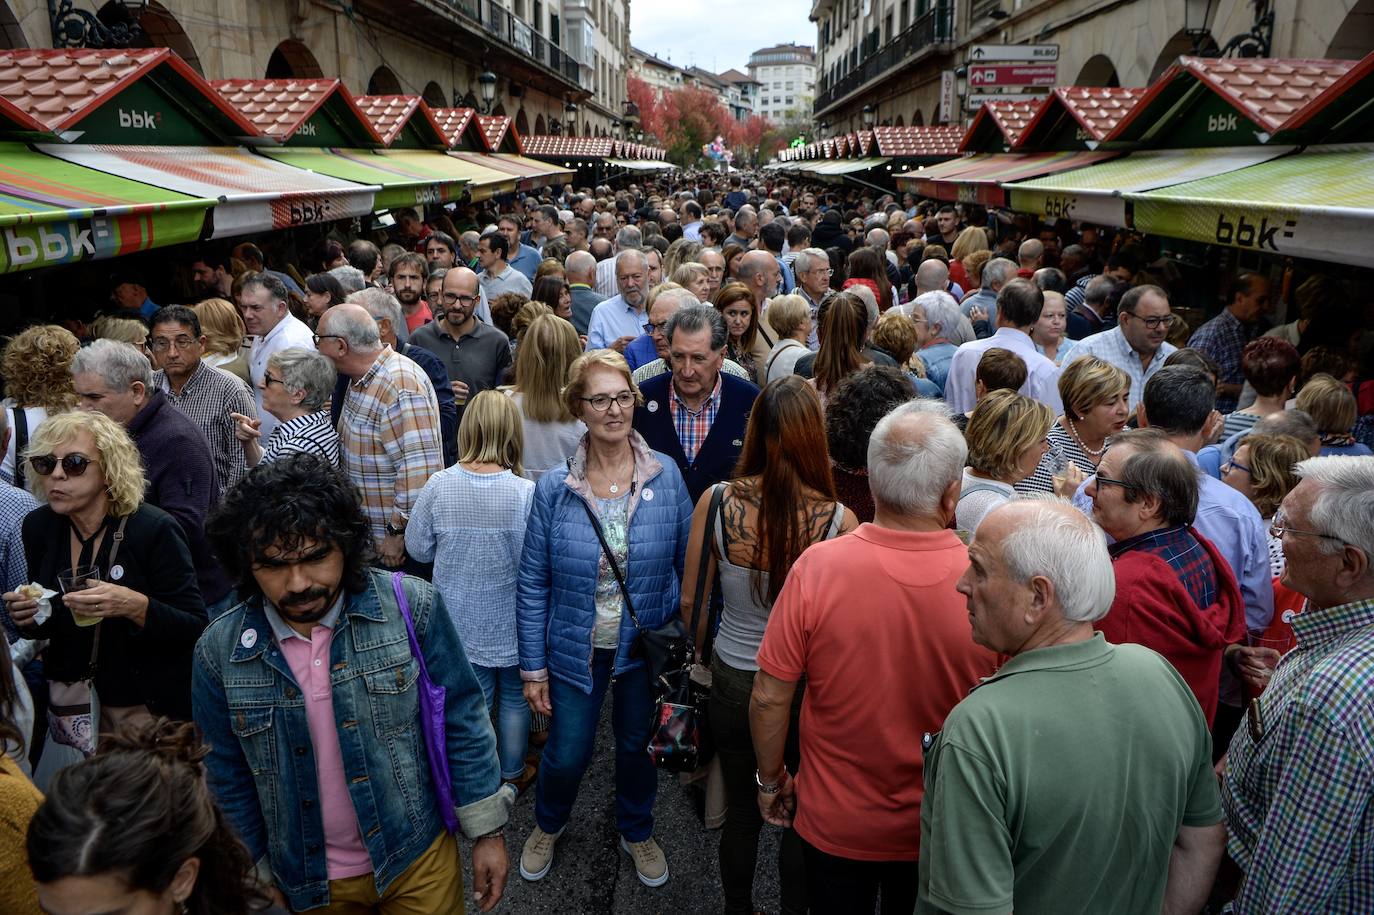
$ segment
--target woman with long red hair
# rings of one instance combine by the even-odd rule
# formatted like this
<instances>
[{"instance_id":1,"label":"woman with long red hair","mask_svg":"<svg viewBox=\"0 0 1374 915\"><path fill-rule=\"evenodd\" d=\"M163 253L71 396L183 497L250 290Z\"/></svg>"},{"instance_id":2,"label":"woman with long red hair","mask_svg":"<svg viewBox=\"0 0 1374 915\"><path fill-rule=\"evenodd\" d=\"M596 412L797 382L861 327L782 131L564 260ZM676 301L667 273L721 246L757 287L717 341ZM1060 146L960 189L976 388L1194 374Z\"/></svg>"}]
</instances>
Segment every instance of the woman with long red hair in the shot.
<instances>
[{"instance_id":1,"label":"woman with long red hair","mask_svg":"<svg viewBox=\"0 0 1374 915\"><path fill-rule=\"evenodd\" d=\"M709 602L712 582L718 574L722 601L721 620L708 659L713 677L708 719L725 781L726 811L719 852L726 911L753 913L752 890L761 825L754 778L757 766L749 725L749 700L757 667L756 656L772 606L794 561L810 545L852 530L858 523L853 513L835 499L819 397L806 381L795 375L776 380L760 392L749 418L743 449L732 480L721 485L719 510L707 529L714 488L704 493L696 507L688 546L682 590L682 614L690 626L702 557L706 558L703 593ZM800 846L790 829L783 836L779 863L784 911L806 911ZM785 759L793 773L799 760L796 739L801 690L797 692ZM709 624L703 611L695 644L704 647Z\"/></svg>"}]
</instances>

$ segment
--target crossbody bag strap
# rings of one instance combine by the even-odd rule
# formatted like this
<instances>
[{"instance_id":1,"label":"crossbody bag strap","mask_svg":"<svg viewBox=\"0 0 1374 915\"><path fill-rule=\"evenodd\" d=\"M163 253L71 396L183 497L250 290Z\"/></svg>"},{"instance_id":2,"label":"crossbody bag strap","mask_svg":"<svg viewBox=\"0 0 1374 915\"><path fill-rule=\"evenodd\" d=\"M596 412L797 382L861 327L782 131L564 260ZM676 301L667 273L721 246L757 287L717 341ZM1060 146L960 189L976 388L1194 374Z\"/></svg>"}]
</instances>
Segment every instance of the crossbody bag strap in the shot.
<instances>
[{"instance_id":1,"label":"crossbody bag strap","mask_svg":"<svg viewBox=\"0 0 1374 915\"><path fill-rule=\"evenodd\" d=\"M579 495L573 496L584 509L596 534L602 550L609 563L621 591L625 604L627 612L636 628L642 630L634 610L628 589L618 563L605 537L598 519L586 500Z\"/></svg>"},{"instance_id":2,"label":"crossbody bag strap","mask_svg":"<svg viewBox=\"0 0 1374 915\"><path fill-rule=\"evenodd\" d=\"M13 424L15 435L14 451L15 455L13 477L15 487L25 489L26 478L23 455L29 440L26 411L23 407L16 406L12 408Z\"/></svg>"},{"instance_id":3,"label":"crossbody bag strap","mask_svg":"<svg viewBox=\"0 0 1374 915\"><path fill-rule=\"evenodd\" d=\"M703 603L709 600L707 582L710 554L710 540L714 538L714 532L717 518L727 483L718 483L713 488L711 500L709 504L705 530L706 536L703 541L697 574L689 636L695 640ZM702 664L708 664L714 636L708 611L707 631L701 647Z\"/></svg>"},{"instance_id":4,"label":"crossbody bag strap","mask_svg":"<svg viewBox=\"0 0 1374 915\"><path fill-rule=\"evenodd\" d=\"M124 539L124 534L128 521L129 516L126 515L120 519L119 523L112 535L111 546L107 562L108 567L112 569L115 564L120 547ZM98 653L102 626L96 626L93 636L93 641L89 666L88 679L94 679L98 661Z\"/></svg>"}]
</instances>

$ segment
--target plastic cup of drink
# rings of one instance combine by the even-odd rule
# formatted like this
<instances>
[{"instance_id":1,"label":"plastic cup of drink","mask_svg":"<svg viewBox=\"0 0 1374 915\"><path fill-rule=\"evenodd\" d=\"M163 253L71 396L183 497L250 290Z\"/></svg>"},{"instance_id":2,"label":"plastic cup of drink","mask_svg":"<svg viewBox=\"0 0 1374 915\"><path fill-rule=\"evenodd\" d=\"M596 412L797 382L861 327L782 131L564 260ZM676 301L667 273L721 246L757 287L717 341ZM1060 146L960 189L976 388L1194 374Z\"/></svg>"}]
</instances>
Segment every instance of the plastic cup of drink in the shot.
<instances>
[{"instance_id":1,"label":"plastic cup of drink","mask_svg":"<svg viewBox=\"0 0 1374 915\"><path fill-rule=\"evenodd\" d=\"M93 565L74 567L70 572L59 574L58 579L59 586L64 594L87 589L100 582L99 568ZM98 624L103 617L82 614L69 607L74 621L79 626L92 626Z\"/></svg>"}]
</instances>

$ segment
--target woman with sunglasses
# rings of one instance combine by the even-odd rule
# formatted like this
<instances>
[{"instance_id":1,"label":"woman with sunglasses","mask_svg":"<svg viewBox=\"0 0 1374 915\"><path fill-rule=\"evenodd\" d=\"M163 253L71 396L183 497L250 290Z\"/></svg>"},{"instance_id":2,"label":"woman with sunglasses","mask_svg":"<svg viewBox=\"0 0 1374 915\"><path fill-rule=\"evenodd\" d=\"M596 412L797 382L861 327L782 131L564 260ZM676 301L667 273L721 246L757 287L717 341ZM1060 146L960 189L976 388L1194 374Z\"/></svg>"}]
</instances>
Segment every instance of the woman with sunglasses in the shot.
<instances>
[{"instance_id":1,"label":"woman with sunglasses","mask_svg":"<svg viewBox=\"0 0 1374 915\"><path fill-rule=\"evenodd\" d=\"M237 413L231 415L236 422L235 436L245 444L245 455L249 467L271 462L287 454L315 453L338 468L340 459L338 434L331 421L329 408L331 396L338 376L332 362L316 350L293 347L277 351L269 357L262 381L258 383L263 409L279 420L264 446L261 442L261 420Z\"/></svg>"},{"instance_id":2,"label":"woman with sunglasses","mask_svg":"<svg viewBox=\"0 0 1374 915\"><path fill-rule=\"evenodd\" d=\"M679 586L693 508L675 460L650 448L632 426L635 405L644 402L622 355L605 349L587 352L570 365L564 398L569 411L588 431L567 463L546 470L536 485L518 572L517 626L520 672L530 709L552 719L539 771L534 808L535 827L525 842L518 869L525 880L541 880L552 867L556 843L568 824L581 781L592 758L602 705L610 692L615 746L616 825L621 847L631 856L640 882L653 888L669 879L667 860L652 835L658 774L646 751L655 710L652 684L644 664L634 651L640 632L659 628L678 612Z\"/></svg>"},{"instance_id":3,"label":"woman with sunglasses","mask_svg":"<svg viewBox=\"0 0 1374 915\"><path fill-rule=\"evenodd\" d=\"M24 637L48 639L43 665L57 707L72 685L91 678L98 700L102 733L122 722L160 714L187 721L191 718L191 658L195 642L208 621L186 537L177 522L165 512L143 502L145 480L138 450L122 426L100 413L76 411L48 418L33 435L26 453L34 494L45 503L25 517L21 533L31 578L56 594L50 600L50 615L40 621L38 603L18 591L2 595L8 612ZM69 728L54 728L54 737L65 743L82 744L79 716L72 716Z\"/></svg>"}]
</instances>

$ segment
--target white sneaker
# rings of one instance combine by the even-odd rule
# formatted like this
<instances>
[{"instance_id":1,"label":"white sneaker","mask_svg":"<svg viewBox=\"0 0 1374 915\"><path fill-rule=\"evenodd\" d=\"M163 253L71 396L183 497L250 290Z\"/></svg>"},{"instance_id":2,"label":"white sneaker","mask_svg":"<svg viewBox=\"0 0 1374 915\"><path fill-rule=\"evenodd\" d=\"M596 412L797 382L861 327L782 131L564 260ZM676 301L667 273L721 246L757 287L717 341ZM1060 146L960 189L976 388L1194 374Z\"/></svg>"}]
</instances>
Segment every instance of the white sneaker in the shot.
<instances>
[{"instance_id":1,"label":"white sneaker","mask_svg":"<svg viewBox=\"0 0 1374 915\"><path fill-rule=\"evenodd\" d=\"M666 883L669 878L669 871L665 856L661 848L652 837L639 842L629 842L622 835L620 846L632 859L638 879L647 887L658 887Z\"/></svg>"},{"instance_id":2,"label":"white sneaker","mask_svg":"<svg viewBox=\"0 0 1374 915\"><path fill-rule=\"evenodd\" d=\"M519 865L520 876L528 881L537 881L546 876L552 866L556 841L561 835L563 830L553 834L545 832L536 825L524 844Z\"/></svg>"}]
</instances>

